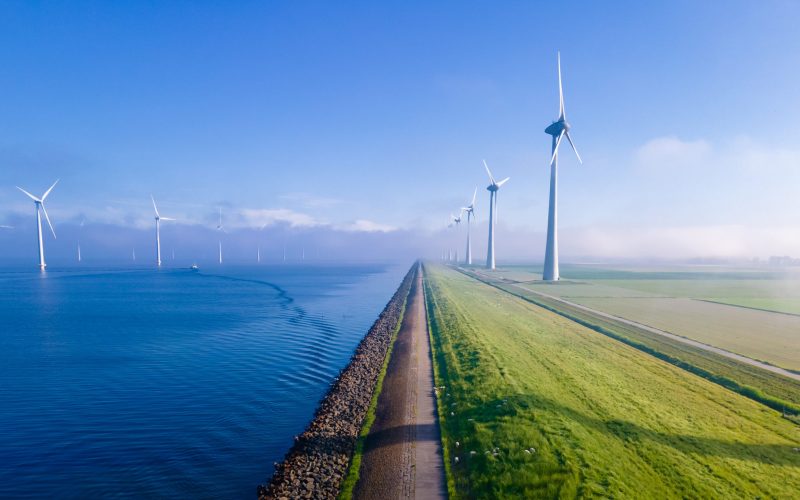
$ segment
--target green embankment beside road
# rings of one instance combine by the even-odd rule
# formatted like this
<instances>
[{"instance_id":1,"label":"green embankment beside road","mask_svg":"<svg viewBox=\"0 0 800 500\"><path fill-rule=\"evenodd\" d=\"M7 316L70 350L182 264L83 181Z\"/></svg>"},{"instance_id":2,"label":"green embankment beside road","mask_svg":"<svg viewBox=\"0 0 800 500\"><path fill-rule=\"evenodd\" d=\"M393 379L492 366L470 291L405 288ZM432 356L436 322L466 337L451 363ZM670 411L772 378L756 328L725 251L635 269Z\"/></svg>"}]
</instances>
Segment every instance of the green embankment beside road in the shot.
<instances>
[{"instance_id":1,"label":"green embankment beside road","mask_svg":"<svg viewBox=\"0 0 800 500\"><path fill-rule=\"evenodd\" d=\"M439 398L442 435L452 498L491 497L545 497L610 496L635 498L792 496L800 487L800 441L796 426L768 408L510 294L443 267L426 265L425 284L434 353L436 384L445 387Z\"/></svg>"},{"instance_id":2,"label":"green embankment beside road","mask_svg":"<svg viewBox=\"0 0 800 500\"><path fill-rule=\"evenodd\" d=\"M780 375L644 330L628 324L597 316L582 310L528 291L515 284L489 278L484 275L475 275L470 272L475 278L490 284L542 307L552 310L586 326L661 359L762 403L778 411L785 411L787 415L798 421L797 415L800 414L800 382L792 380Z\"/></svg>"}]
</instances>

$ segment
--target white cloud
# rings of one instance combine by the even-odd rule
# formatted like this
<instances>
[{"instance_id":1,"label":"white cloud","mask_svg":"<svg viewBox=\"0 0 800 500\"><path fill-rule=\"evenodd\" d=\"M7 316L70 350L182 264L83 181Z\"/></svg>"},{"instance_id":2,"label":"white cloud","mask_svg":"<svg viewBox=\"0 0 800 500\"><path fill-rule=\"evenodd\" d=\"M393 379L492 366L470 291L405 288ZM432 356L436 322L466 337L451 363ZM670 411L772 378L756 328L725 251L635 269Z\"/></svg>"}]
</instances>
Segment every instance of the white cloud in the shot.
<instances>
[{"instance_id":1,"label":"white cloud","mask_svg":"<svg viewBox=\"0 0 800 500\"><path fill-rule=\"evenodd\" d=\"M649 171L674 171L681 168L690 167L695 167L706 164L707 165L712 153L712 145L705 140L685 141L673 136L653 138L641 146L634 153L634 167L640 170Z\"/></svg>"},{"instance_id":2,"label":"white cloud","mask_svg":"<svg viewBox=\"0 0 800 500\"><path fill-rule=\"evenodd\" d=\"M254 227L270 226L279 223L284 223L288 224L292 227L311 227L323 225L322 223L313 217L307 214L283 208L273 209L249 209L245 208L240 211L240 218L245 226Z\"/></svg>"},{"instance_id":3,"label":"white cloud","mask_svg":"<svg viewBox=\"0 0 800 500\"><path fill-rule=\"evenodd\" d=\"M615 258L651 258L678 259L698 257L745 258L778 255L800 255L800 227L750 227L742 225L705 225L698 226L636 227L598 227L569 229L562 232L561 250L571 255Z\"/></svg>"},{"instance_id":4,"label":"white cloud","mask_svg":"<svg viewBox=\"0 0 800 500\"><path fill-rule=\"evenodd\" d=\"M359 219L352 223L337 226L336 228L343 231L354 232L375 232L388 233L396 230L399 228L389 225L383 224L363 219Z\"/></svg>"}]
</instances>

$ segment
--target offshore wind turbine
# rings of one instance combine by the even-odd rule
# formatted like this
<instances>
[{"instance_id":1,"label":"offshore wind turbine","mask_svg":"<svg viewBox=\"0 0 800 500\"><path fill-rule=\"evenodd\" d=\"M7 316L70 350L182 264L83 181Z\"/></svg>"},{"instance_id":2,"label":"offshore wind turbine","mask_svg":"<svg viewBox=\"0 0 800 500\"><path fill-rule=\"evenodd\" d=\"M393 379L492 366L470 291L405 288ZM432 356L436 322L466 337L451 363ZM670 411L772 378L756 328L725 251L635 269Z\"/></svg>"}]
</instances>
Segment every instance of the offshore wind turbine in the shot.
<instances>
[{"instance_id":1,"label":"offshore wind turbine","mask_svg":"<svg viewBox=\"0 0 800 500\"><path fill-rule=\"evenodd\" d=\"M53 235L55 240L56 235L44 205L44 201L59 181L57 179L50 188L39 198L35 196L18 186L16 187L34 201L37 219L38 237L39 263L40 270L44 271L46 267L44 252L43 236L42 229L41 213L43 212Z\"/></svg>"},{"instance_id":2,"label":"offshore wind turbine","mask_svg":"<svg viewBox=\"0 0 800 500\"><path fill-rule=\"evenodd\" d=\"M557 226L557 181L558 149L564 137L568 140L580 163L583 163L570 135L571 125L566 121L561 73L560 56L560 51L558 55L559 105L559 118L548 126L544 132L552 136L552 155L550 161L551 172L550 183L549 204L547 238L543 275L543 279L547 281L557 281L559 277Z\"/></svg>"},{"instance_id":3,"label":"offshore wind turbine","mask_svg":"<svg viewBox=\"0 0 800 500\"><path fill-rule=\"evenodd\" d=\"M496 207L499 188L510 179L510 176L498 182L496 182L485 160L483 160L485 168L490 180L490 185L486 188L490 193L489 220L488 248L487 253L487 260L486 267L491 270L495 270L495 225L497 217Z\"/></svg>"},{"instance_id":4,"label":"offshore wind turbine","mask_svg":"<svg viewBox=\"0 0 800 500\"><path fill-rule=\"evenodd\" d=\"M157 266L160 267L162 263L161 258L160 228L160 220L170 221L174 221L174 218L164 217L160 216L153 196L151 194L151 198L153 205L155 213L156 229L156 238L157 260ZM134 261L135 259L135 252L134 254Z\"/></svg>"},{"instance_id":5,"label":"offshore wind turbine","mask_svg":"<svg viewBox=\"0 0 800 500\"><path fill-rule=\"evenodd\" d=\"M477 190L476 186L473 196L472 201L467 207L462 207L462 211L467 213L467 239L466 258L465 262L467 266L472 264L471 244L470 225L471 219L475 218L474 217L474 207L476 200Z\"/></svg>"},{"instance_id":6,"label":"offshore wind turbine","mask_svg":"<svg viewBox=\"0 0 800 500\"><path fill-rule=\"evenodd\" d=\"M80 235L86 219L82 219L80 224L79 227L79 231L77 247L77 259L79 263L82 261L81 252L80 239Z\"/></svg>"},{"instance_id":7,"label":"offshore wind turbine","mask_svg":"<svg viewBox=\"0 0 800 500\"><path fill-rule=\"evenodd\" d=\"M219 221L218 225L216 229L222 232L222 233L226 233L222 225L221 206L219 209ZM221 237L220 235L219 246L219 264L223 264L222 247Z\"/></svg>"}]
</instances>

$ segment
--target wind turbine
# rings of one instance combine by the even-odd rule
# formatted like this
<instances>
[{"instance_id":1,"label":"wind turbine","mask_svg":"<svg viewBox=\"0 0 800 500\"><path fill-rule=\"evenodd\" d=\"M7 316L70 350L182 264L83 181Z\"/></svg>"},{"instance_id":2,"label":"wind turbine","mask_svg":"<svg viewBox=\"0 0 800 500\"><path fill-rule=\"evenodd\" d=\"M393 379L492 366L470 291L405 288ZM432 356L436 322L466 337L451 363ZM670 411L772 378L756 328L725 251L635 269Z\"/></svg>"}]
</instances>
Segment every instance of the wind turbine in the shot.
<instances>
[{"instance_id":1,"label":"wind turbine","mask_svg":"<svg viewBox=\"0 0 800 500\"><path fill-rule=\"evenodd\" d=\"M462 211L467 213L467 237L466 260L466 265L471 265L472 263L471 245L470 226L470 222L473 217L474 219L474 207L476 199L477 187L476 187L473 195L472 202L467 207L463 207Z\"/></svg>"},{"instance_id":2,"label":"wind turbine","mask_svg":"<svg viewBox=\"0 0 800 500\"><path fill-rule=\"evenodd\" d=\"M259 234L258 242L257 247L257 262L260 263L261 261L260 247L260 243L261 239ZM263 224L265 225L262 225L259 231L259 232L263 232L264 228L268 225L267 224Z\"/></svg>"},{"instance_id":3,"label":"wind turbine","mask_svg":"<svg viewBox=\"0 0 800 500\"><path fill-rule=\"evenodd\" d=\"M496 182L485 160L483 162L491 183L487 188L490 193L489 228L488 241L487 260L486 267L491 270L495 270L495 242L494 238L495 230L495 226L497 215L496 211L497 197L499 188L510 179L510 176L498 182Z\"/></svg>"},{"instance_id":4,"label":"wind turbine","mask_svg":"<svg viewBox=\"0 0 800 500\"><path fill-rule=\"evenodd\" d=\"M549 203L547 238L543 278L547 281L558 281L559 275L557 229L557 181L558 149L564 137L566 137L577 157L579 163L583 163L569 133L571 126L566 120L561 74L560 55L559 51L558 59L559 99L560 103L559 118L545 129L545 133L552 135L552 154L550 162L551 171Z\"/></svg>"},{"instance_id":5,"label":"wind turbine","mask_svg":"<svg viewBox=\"0 0 800 500\"><path fill-rule=\"evenodd\" d=\"M226 233L222 225L221 206L219 209L219 223L216 229L222 232L222 233ZM220 235L219 246L219 264L223 264L222 249L221 237Z\"/></svg>"},{"instance_id":6,"label":"wind turbine","mask_svg":"<svg viewBox=\"0 0 800 500\"><path fill-rule=\"evenodd\" d=\"M462 217L463 209L460 211L458 216L451 215L452 220L455 225L456 233L456 239L458 239L458 234L461 232L459 231L461 220L462 222ZM457 265L458 263L458 255L457 246L456 244L455 257L455 261Z\"/></svg>"},{"instance_id":7,"label":"wind turbine","mask_svg":"<svg viewBox=\"0 0 800 500\"><path fill-rule=\"evenodd\" d=\"M81 255L80 236L83 227L86 219L82 219L80 224L79 227L79 232L77 248L77 259L79 263L82 261Z\"/></svg>"},{"instance_id":8,"label":"wind turbine","mask_svg":"<svg viewBox=\"0 0 800 500\"><path fill-rule=\"evenodd\" d=\"M161 258L160 230L160 220L170 221L174 221L174 218L164 217L160 216L157 208L156 203L152 195L151 194L151 198L155 212L156 230L157 256L157 266L160 267L162 263ZM135 253L134 255L134 261L135 259Z\"/></svg>"},{"instance_id":9,"label":"wind turbine","mask_svg":"<svg viewBox=\"0 0 800 500\"><path fill-rule=\"evenodd\" d=\"M37 219L38 235L39 265L40 270L44 271L46 267L44 253L44 249L42 228L41 213L43 212L53 235L55 240L56 235L44 205L45 200L55 186L60 181L56 180L53 184L42 196L40 199L36 197L18 186L16 187L34 201L35 205Z\"/></svg>"}]
</instances>

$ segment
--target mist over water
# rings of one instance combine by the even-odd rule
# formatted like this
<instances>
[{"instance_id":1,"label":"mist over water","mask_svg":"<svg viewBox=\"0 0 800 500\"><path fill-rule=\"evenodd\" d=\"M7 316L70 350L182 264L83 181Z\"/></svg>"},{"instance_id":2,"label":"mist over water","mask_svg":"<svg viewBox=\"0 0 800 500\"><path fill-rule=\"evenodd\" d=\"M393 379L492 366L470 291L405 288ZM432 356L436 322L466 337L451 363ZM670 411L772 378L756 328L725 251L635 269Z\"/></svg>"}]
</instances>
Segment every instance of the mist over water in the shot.
<instances>
[{"instance_id":1,"label":"mist over water","mask_svg":"<svg viewBox=\"0 0 800 500\"><path fill-rule=\"evenodd\" d=\"M101 269L39 273L26 270L0 270L0 497L165 497L238 498L251 496L311 417L320 398L393 293L407 269L407 265L210 267L198 271Z\"/></svg>"}]
</instances>

